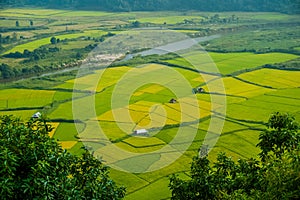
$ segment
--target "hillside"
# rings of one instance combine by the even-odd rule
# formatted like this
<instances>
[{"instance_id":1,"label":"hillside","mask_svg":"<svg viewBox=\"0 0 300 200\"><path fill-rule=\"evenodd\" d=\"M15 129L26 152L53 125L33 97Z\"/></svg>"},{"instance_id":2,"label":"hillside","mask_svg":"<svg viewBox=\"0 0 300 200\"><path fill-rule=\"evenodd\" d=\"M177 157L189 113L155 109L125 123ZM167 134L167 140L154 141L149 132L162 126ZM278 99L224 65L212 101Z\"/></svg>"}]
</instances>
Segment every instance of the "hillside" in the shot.
<instances>
[{"instance_id":1,"label":"hillside","mask_svg":"<svg viewBox=\"0 0 300 200\"><path fill-rule=\"evenodd\" d=\"M40 7L66 9L95 10L118 11L151 11L174 10L179 11L186 10L209 11L217 12L232 11L268 12L300 13L299 1L295 0L222 0L191 0L187 1L181 0L68 0L64 1L60 0L46 0L42 1L32 0L2 0L0 3L0 8L19 6L36 6Z\"/></svg>"}]
</instances>

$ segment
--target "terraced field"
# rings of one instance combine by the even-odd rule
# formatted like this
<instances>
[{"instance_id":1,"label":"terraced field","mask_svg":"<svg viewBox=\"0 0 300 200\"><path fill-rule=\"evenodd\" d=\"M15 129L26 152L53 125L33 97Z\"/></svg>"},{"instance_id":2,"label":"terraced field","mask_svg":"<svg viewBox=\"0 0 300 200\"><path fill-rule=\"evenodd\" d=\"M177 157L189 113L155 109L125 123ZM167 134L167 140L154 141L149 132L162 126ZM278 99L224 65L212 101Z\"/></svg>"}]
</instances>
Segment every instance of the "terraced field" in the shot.
<instances>
[{"instance_id":1,"label":"terraced field","mask_svg":"<svg viewBox=\"0 0 300 200\"><path fill-rule=\"evenodd\" d=\"M298 56L290 54L278 53L257 54L249 53L216 53L210 52L209 54L221 73L225 75L226 74L230 74L234 72L240 71L242 70L255 68L266 64L270 64L279 63L294 59L298 57ZM180 58L173 60L168 61L169 63L184 66L190 67L191 66L190 62L195 62L201 65L201 69L208 71L212 64L206 59L204 54L204 59L199 58L199 55L193 55L193 52L183 56L186 58Z\"/></svg>"},{"instance_id":2,"label":"terraced field","mask_svg":"<svg viewBox=\"0 0 300 200\"><path fill-rule=\"evenodd\" d=\"M275 111L290 112L300 121L300 70L294 71L264 68L264 65L285 62L299 57L299 55L284 53L268 53L264 54L244 53L222 53L208 52L214 63L206 55L200 55L191 51L182 58L169 59L163 64L150 63L136 67L130 65L104 69L90 70L87 74L75 79L75 75L59 74L20 81L11 86L1 85L0 96L0 114L12 114L28 120L37 111L45 113L55 129L49 135L54 138L66 149L73 153L81 154L83 145L94 151L96 155L103 156L105 163L120 167L125 167L131 165L149 172L145 173L130 173L111 168L110 174L117 183L127 187L127 195L125 199L167 199L171 196L168 186L168 175L179 172L180 177L188 178L188 172L192 159L198 152L209 130L216 125L210 122L224 124L222 131L217 133L213 132L214 136L221 136L214 147L210 152L209 157L213 161L219 152L225 152L235 159L254 157L258 152L256 146L259 134L270 114ZM73 12L62 10L51 10L31 9L31 14L36 24L48 24L50 29L35 30L30 37L43 33L53 33L65 30L65 25L75 14L78 18L75 24L67 25L71 29L85 31L55 36L59 38L98 37L109 32L99 29L100 23L112 28L117 20L119 24L136 21L159 24L171 24L182 23L186 20L201 20L202 16L193 14L179 15L171 12L163 18L160 12L153 18L153 13L143 12L139 13ZM259 13L255 16L244 12L241 18L251 18L251 20L259 20L263 19L267 22L277 19L289 19L288 15ZM7 52L23 51L24 49L33 50L40 46L50 42L49 37L18 45ZM0 13L0 16L26 18L28 10L11 9ZM169 165L156 171L150 171L152 166L147 161L167 161L173 158L178 159ZM72 41L58 47L71 49L88 45L85 41ZM171 150L178 151L187 144L187 139L193 136L193 140L181 156L177 157ZM148 133L144 135L134 135L134 130L146 129ZM4 22L7 27L15 27L15 19ZM82 113L83 118L79 120L73 116L77 109ZM205 92L194 94L192 88L202 87ZM202 72L198 74L190 63L196 63ZM142 155L136 157L134 162L128 157L129 153ZM100 127L107 140L99 139ZM224 92L218 88L218 81L224 83ZM219 75L212 70L215 63L220 73ZM225 98L226 103L216 102L217 98ZM183 33L196 31L183 29L178 31ZM20 25L27 24L27 20L20 20ZM231 16L233 13L224 13L220 16ZM186 131L182 135L178 134L182 128ZM48 22L50 15L55 21ZM138 83L142 83L136 87L131 86ZM95 106L90 109L91 101ZM177 102L169 103L174 98ZM170 148L163 149L170 143ZM76 104L82 107L74 108ZM154 153L162 151L161 155ZM226 109L226 114L221 113Z\"/></svg>"},{"instance_id":3,"label":"terraced field","mask_svg":"<svg viewBox=\"0 0 300 200\"><path fill-rule=\"evenodd\" d=\"M116 144L118 148L131 152L140 153L146 153L160 150L167 144L173 140L178 130L178 125L188 123L185 125L197 130L197 134L192 144L184 154L177 161L166 168L145 174L133 174L112 170L112 176L116 177L121 173L123 178L115 178L122 184L128 186L128 194L127 199L134 199L139 198L145 192L164 186L160 192L162 197L168 197L170 194L166 186L167 182L166 176L171 173L184 171L189 168L184 168L180 163L184 162L188 165L202 143L211 120L212 110L210 95L216 95L204 85L206 93L193 95L197 98L196 104L189 96L177 98L178 103L173 104L168 102L171 98L175 97L173 92L168 87L159 84L151 83L136 89L131 95L129 105L111 110L111 96L119 80L127 73L133 70L141 70L145 72L162 72L166 66L151 64L142 68L135 69L128 67L109 68L105 70L98 70L93 74L86 75L77 80L81 85L83 91L95 90L97 120L107 137ZM299 80L299 72L260 68L254 71L242 73L236 77L222 77L226 93L218 95L227 95L227 111L225 123L221 136L216 145L211 151L210 158L214 159L219 151L224 151L236 159L240 157L251 157L257 154L258 150L255 146L258 140L258 135L269 115L275 110L293 113L296 117L300 117L299 105L300 101ZM50 133L52 137L58 139L62 146L72 152L80 152L79 148L90 138L97 138L97 134L90 134L87 138L77 139L78 131L72 121L73 117L71 97L72 91L61 91L61 89L72 89L74 84L75 80L67 80L63 83L47 90L21 89L8 89L0 91L2 109L1 114L11 114L18 115L24 118L28 118L37 111L48 111L48 117L54 121L55 132ZM179 73L194 86L206 84L200 74L184 69L175 68ZM239 65L238 61L246 55L234 54L221 56L214 53L212 57L216 57L216 61L220 69L234 61ZM148 130L154 129L150 133L151 137L137 137L130 135L134 130L144 128ZM260 65L275 61L268 55L271 60L259 60L255 63L245 64L240 68L236 68L237 71L245 67L254 68ZM97 141L88 141L90 147L96 149L103 148ZM292 55L283 54L277 61L283 61L296 57ZM83 93L77 101L85 102L88 97ZM91 87L92 82L99 79L99 75L102 75L96 87ZM195 108L200 108L200 115L193 114ZM223 105L215 106L217 112ZM178 64L178 60L170 61ZM86 127L82 125L82 133ZM256 56L251 53L246 56ZM115 155L119 153L111 150ZM120 165L126 164L125 160Z\"/></svg>"},{"instance_id":4,"label":"terraced field","mask_svg":"<svg viewBox=\"0 0 300 200\"><path fill-rule=\"evenodd\" d=\"M48 38L45 38L37 40L16 46L8 51L3 53L4 54L13 53L19 51L17 52L22 52L26 49L30 51L32 51L44 45L49 44L50 44L50 41L51 37L46 37ZM106 32L97 30L92 30L88 31L85 31L80 33L66 34L65 34L54 36L58 39L62 40L66 39L70 39L82 37L100 37L105 34L106 34Z\"/></svg>"}]
</instances>

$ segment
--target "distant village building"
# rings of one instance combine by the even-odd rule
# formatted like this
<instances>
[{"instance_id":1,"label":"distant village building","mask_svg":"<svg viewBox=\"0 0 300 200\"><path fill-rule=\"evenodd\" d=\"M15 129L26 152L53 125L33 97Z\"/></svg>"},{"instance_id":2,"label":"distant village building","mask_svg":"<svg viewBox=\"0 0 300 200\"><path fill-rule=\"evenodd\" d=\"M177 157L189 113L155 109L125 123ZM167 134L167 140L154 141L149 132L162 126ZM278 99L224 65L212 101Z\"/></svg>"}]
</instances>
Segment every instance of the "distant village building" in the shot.
<instances>
[{"instance_id":1,"label":"distant village building","mask_svg":"<svg viewBox=\"0 0 300 200\"><path fill-rule=\"evenodd\" d=\"M193 94L202 93L203 93L205 92L204 88L200 87L196 88L193 88L192 90Z\"/></svg>"},{"instance_id":2,"label":"distant village building","mask_svg":"<svg viewBox=\"0 0 300 200\"><path fill-rule=\"evenodd\" d=\"M146 136L148 136L149 135L147 130L145 129L137 129L139 130L135 130L133 133L133 135Z\"/></svg>"},{"instance_id":3,"label":"distant village building","mask_svg":"<svg viewBox=\"0 0 300 200\"><path fill-rule=\"evenodd\" d=\"M173 104L178 102L177 101L177 100L173 98L168 102Z\"/></svg>"},{"instance_id":4,"label":"distant village building","mask_svg":"<svg viewBox=\"0 0 300 200\"><path fill-rule=\"evenodd\" d=\"M31 118L37 119L41 117L41 113L39 112L35 112L37 113L33 114Z\"/></svg>"}]
</instances>

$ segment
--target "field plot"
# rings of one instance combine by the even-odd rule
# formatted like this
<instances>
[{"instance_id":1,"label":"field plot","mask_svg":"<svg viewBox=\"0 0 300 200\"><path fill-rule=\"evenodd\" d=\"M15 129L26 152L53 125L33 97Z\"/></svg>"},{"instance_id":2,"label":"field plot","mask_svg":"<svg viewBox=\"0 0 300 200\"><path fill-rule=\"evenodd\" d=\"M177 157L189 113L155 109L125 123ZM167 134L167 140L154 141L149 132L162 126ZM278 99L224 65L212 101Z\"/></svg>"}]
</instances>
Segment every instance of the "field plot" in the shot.
<instances>
[{"instance_id":1,"label":"field plot","mask_svg":"<svg viewBox=\"0 0 300 200\"><path fill-rule=\"evenodd\" d=\"M264 93L273 91L273 90L266 88L243 82L236 79L229 77L225 77L227 78L223 78L225 89L227 95L233 95L239 97L244 97L249 98L260 95L264 94ZM208 91L213 93L215 91ZM207 91L209 90L206 87Z\"/></svg>"},{"instance_id":2,"label":"field plot","mask_svg":"<svg viewBox=\"0 0 300 200\"><path fill-rule=\"evenodd\" d=\"M210 52L209 54L212 60L209 60L205 54L202 59L198 54L189 53L184 58L179 58L174 60L168 61L173 64L182 65L182 66L191 67L191 64L186 61L188 60L193 62L191 63L195 63L204 71L210 71L213 66L213 62L215 63L219 70L221 74L230 74L236 71L253 68L267 64L271 64L283 62L297 58L298 56L290 54L278 53L257 54L249 53L216 53Z\"/></svg>"},{"instance_id":3,"label":"field plot","mask_svg":"<svg viewBox=\"0 0 300 200\"><path fill-rule=\"evenodd\" d=\"M26 120L30 119L33 114L37 112L37 110L18 110L14 111L0 111L0 115L13 115L22 119Z\"/></svg>"},{"instance_id":4,"label":"field plot","mask_svg":"<svg viewBox=\"0 0 300 200\"><path fill-rule=\"evenodd\" d=\"M36 17L40 18L44 17L47 18L52 15L56 15L57 14L67 12L63 10L59 10L43 9L19 9L15 8L17 9L10 9L2 11L1 12L0 16L13 16L24 17L28 17L28 14L31 14L33 18Z\"/></svg>"},{"instance_id":5,"label":"field plot","mask_svg":"<svg viewBox=\"0 0 300 200\"><path fill-rule=\"evenodd\" d=\"M123 142L127 143L135 147L136 148L148 147L152 146L165 145L166 143L155 137L131 137L129 138L124 140Z\"/></svg>"},{"instance_id":6,"label":"field plot","mask_svg":"<svg viewBox=\"0 0 300 200\"><path fill-rule=\"evenodd\" d=\"M266 94L261 96L255 97L241 103L240 104L240 105L249 107L249 109L255 107L255 109L266 109L270 110L270 113L273 110L278 110L276 111L295 113L293 112L297 111L300 103L300 100L295 98L291 99L286 98L282 97L274 96L270 96ZM300 91L298 88L298 92Z\"/></svg>"},{"instance_id":7,"label":"field plot","mask_svg":"<svg viewBox=\"0 0 300 200\"><path fill-rule=\"evenodd\" d=\"M8 106L6 107L9 108L13 108L28 107L28 108L32 107L34 108L44 106L51 103L52 102L52 98L55 93L55 91L37 90L17 89L9 89L5 90L0 90L0 101L7 101Z\"/></svg>"},{"instance_id":8,"label":"field plot","mask_svg":"<svg viewBox=\"0 0 300 200\"><path fill-rule=\"evenodd\" d=\"M281 90L277 90L274 92L269 93L265 94L265 95L269 96L280 97L287 99L294 100L292 99L299 100L300 98L300 94L299 90L300 91L299 87L297 88L292 88ZM297 78L296 82L298 80Z\"/></svg>"},{"instance_id":9,"label":"field plot","mask_svg":"<svg viewBox=\"0 0 300 200\"><path fill-rule=\"evenodd\" d=\"M125 73L131 69L130 67L117 67L115 68L107 68L103 70L98 70L93 73L75 79L69 80L65 83L59 86L61 88L67 87L71 89L72 88L83 90L90 90L100 92L116 84L122 77ZM73 84L76 83L76 85Z\"/></svg>"},{"instance_id":10,"label":"field plot","mask_svg":"<svg viewBox=\"0 0 300 200\"><path fill-rule=\"evenodd\" d=\"M112 167L110 170L110 175L117 183L121 183L126 184L127 188L127 193L134 191L140 188L142 188L149 184L148 182L138 177L137 175L125 172L114 170Z\"/></svg>"},{"instance_id":11,"label":"field plot","mask_svg":"<svg viewBox=\"0 0 300 200\"><path fill-rule=\"evenodd\" d=\"M55 134L53 136L60 141L76 141L78 140L74 137L77 135L77 131L75 125L72 123L59 123L59 124L56 129ZM68 131L66 134L65 130L69 130Z\"/></svg>"},{"instance_id":12,"label":"field plot","mask_svg":"<svg viewBox=\"0 0 300 200\"><path fill-rule=\"evenodd\" d=\"M256 148L256 144L258 143L258 136L260 132L261 131L249 130L249 127L240 123L226 121L224 129L214 149L211 151L215 152L210 154L211 155L216 155L216 152L220 149L224 149L221 151L225 152L230 155L237 160L238 158L243 157L247 158L254 157L259 153L259 149Z\"/></svg>"},{"instance_id":13,"label":"field plot","mask_svg":"<svg viewBox=\"0 0 300 200\"><path fill-rule=\"evenodd\" d=\"M49 134L49 138L50 136L52 138L55 133L57 128L58 128L59 124L60 123L55 123L51 122L53 123L49 123L53 129Z\"/></svg>"},{"instance_id":14,"label":"field plot","mask_svg":"<svg viewBox=\"0 0 300 200\"><path fill-rule=\"evenodd\" d=\"M16 27L16 19L0 19L1 28L2 27L8 27L13 28L11 27ZM30 20L28 19L19 19L17 20L19 23L19 27L29 27L30 25ZM35 19L34 22L35 26L41 26L46 24L49 22L45 19ZM23 36L23 32L18 32L20 33L18 34L22 33Z\"/></svg>"},{"instance_id":15,"label":"field plot","mask_svg":"<svg viewBox=\"0 0 300 200\"><path fill-rule=\"evenodd\" d=\"M77 141L63 141L58 143L62 146L62 148L66 149L70 149L76 145Z\"/></svg>"},{"instance_id":16,"label":"field plot","mask_svg":"<svg viewBox=\"0 0 300 200\"><path fill-rule=\"evenodd\" d=\"M61 101L70 100L72 97L72 92L66 92L60 91L56 91L53 97L53 102L57 101Z\"/></svg>"},{"instance_id":17,"label":"field plot","mask_svg":"<svg viewBox=\"0 0 300 200\"><path fill-rule=\"evenodd\" d=\"M172 24L183 23L186 21L184 20L189 20L194 21L192 20L199 21L203 18L202 17L196 16L169 16L165 17L157 17L139 18L135 19L143 23L148 23L161 24L159 25L166 24Z\"/></svg>"},{"instance_id":18,"label":"field plot","mask_svg":"<svg viewBox=\"0 0 300 200\"><path fill-rule=\"evenodd\" d=\"M116 121L122 123L131 123L136 126L140 128L148 128L159 127L163 126L167 124L179 124L183 122L192 122L200 118L208 116L211 114L211 104L206 101L200 101L194 100L190 98L183 98L178 100L180 102L176 104L159 104L155 102L149 102L143 101L132 104L127 107L116 109L108 111L97 118L98 120L103 121L112 122ZM197 110L200 111L200 115L198 114ZM214 106L218 108L218 105Z\"/></svg>"},{"instance_id":19,"label":"field plot","mask_svg":"<svg viewBox=\"0 0 300 200\"><path fill-rule=\"evenodd\" d=\"M244 80L248 81L262 85L269 86L275 88L291 88L300 87L300 72L298 71L289 71L270 69L261 69L255 71L242 74L238 76L240 78Z\"/></svg>"},{"instance_id":20,"label":"field plot","mask_svg":"<svg viewBox=\"0 0 300 200\"><path fill-rule=\"evenodd\" d=\"M158 197L161 199L166 199L171 197L171 193L168 188L164 187L164 186L169 184L169 180L166 176L166 178L163 178L149 185L149 186L142 189L134 193L127 196L126 196L125 200L130 200L143 199L155 199ZM146 198L145 198L145 194L148 197ZM156 191L154 194L153 191Z\"/></svg>"},{"instance_id":21,"label":"field plot","mask_svg":"<svg viewBox=\"0 0 300 200\"><path fill-rule=\"evenodd\" d=\"M47 37L47 38L40 39L30 42L16 46L10 50L2 54L14 53L12 52L17 52L17 51L22 53L25 49L32 51L44 45L49 44L50 44L50 41L51 37ZM90 30L92 31L88 31L81 33L77 33L60 35L54 36L58 39L62 40L67 39L71 39L85 36L88 37L96 36L96 34L99 38L102 35L106 34L106 32L97 30Z\"/></svg>"},{"instance_id":22,"label":"field plot","mask_svg":"<svg viewBox=\"0 0 300 200\"><path fill-rule=\"evenodd\" d=\"M246 121L255 121L259 123L264 122L268 119L269 115L275 110L281 112L288 112L294 114L299 113L299 108L300 98L296 96L299 92L299 88L286 91L278 90L280 91L269 92L263 95L257 96L250 99L246 101L241 102L237 104L231 104L227 105L227 116L236 119Z\"/></svg>"},{"instance_id":23,"label":"field plot","mask_svg":"<svg viewBox=\"0 0 300 200\"><path fill-rule=\"evenodd\" d=\"M72 106L72 102L68 102L61 104L57 106L58 107L47 116L51 119L60 119L71 120L73 119Z\"/></svg>"},{"instance_id":24,"label":"field plot","mask_svg":"<svg viewBox=\"0 0 300 200\"><path fill-rule=\"evenodd\" d=\"M234 53L231 55L214 53L210 53L211 56L214 61L222 74L229 74L236 71L246 69L248 69L260 66L267 64L272 64L287 61L298 57L296 55L279 53L258 54L246 53L237 53L239 54Z\"/></svg>"},{"instance_id":25,"label":"field plot","mask_svg":"<svg viewBox=\"0 0 300 200\"><path fill-rule=\"evenodd\" d=\"M111 122L99 121L99 124L104 133L107 135L108 139L112 140L116 140L127 136L127 134L122 130L120 128L115 122ZM129 124L128 125L128 129L133 127ZM122 124L122 127L126 126L128 124Z\"/></svg>"}]
</instances>

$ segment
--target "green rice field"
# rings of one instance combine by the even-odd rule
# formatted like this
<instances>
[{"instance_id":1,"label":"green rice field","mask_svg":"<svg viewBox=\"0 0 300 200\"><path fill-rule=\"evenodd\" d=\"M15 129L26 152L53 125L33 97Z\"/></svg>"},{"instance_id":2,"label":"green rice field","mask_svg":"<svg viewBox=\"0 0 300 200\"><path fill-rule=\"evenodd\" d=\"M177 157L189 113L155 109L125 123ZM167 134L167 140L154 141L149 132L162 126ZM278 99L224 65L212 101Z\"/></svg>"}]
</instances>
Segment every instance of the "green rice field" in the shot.
<instances>
[{"instance_id":1,"label":"green rice field","mask_svg":"<svg viewBox=\"0 0 300 200\"><path fill-rule=\"evenodd\" d=\"M226 94L228 94L227 115L222 134L215 147L210 154L210 158L214 159L219 151L224 151L236 159L241 157L248 158L257 154L258 150L255 146L258 141L258 135L263 123L274 110L289 112L300 118L299 102L300 104L299 89L298 72L268 69L259 69L252 72L246 72L237 77L248 82L233 78L223 78ZM181 122L194 121L193 117L181 113L179 105L168 105L168 102L163 103L156 100L165 99L164 93L168 93L167 88L155 84L151 84L137 90L133 95L133 103L117 112L129 112L134 124L141 128L149 128L164 125L160 122L166 117L165 125L175 125ZM56 91L56 88L72 88L73 85L67 86L74 81L69 80L62 84L53 87L51 91L18 89L1 90L1 97L2 107L6 109L6 102L8 98L9 108L20 108L20 110L12 111L1 111L1 114L12 114L27 118L40 109L22 110L22 107L41 107L50 106L53 101L62 102L48 111L48 117L54 121L58 119L69 120L73 118L71 101L63 102L71 97L71 93ZM160 149L174 138L178 127L163 129L157 134L149 138L136 137L130 137L119 128L109 107L110 101L101 102L101 106L95 108L100 115L96 118L109 139L117 141L116 145L121 149L136 153L156 151ZM150 179L144 179L145 174L133 174L112 170L112 177L115 177L119 184L127 186L128 192L126 199L138 199L146 192L156 197L157 193L149 192L159 190L159 196L167 198L170 194L167 185L168 181L166 177L168 173L163 170L147 173ZM63 147L71 151L78 152L78 148L81 144L76 137L77 131L73 123L59 123L53 137L59 139ZM181 162L190 163L202 142L210 120L206 120L197 125L198 135L188 150L180 159L170 166L172 172L186 171L181 166L176 164ZM103 78L104 86L98 85L99 90L114 85L121 76L128 71L131 67L118 67L120 68L107 69ZM211 115L210 99L198 93L199 106L202 111L199 120ZM160 103L164 111L162 114L154 113L149 114L152 107ZM192 81L197 75L189 71L178 70ZM108 98L112 88L105 92L97 94L98 99ZM128 123L130 130L134 129L129 118L121 123ZM88 75L79 79L83 83L93 75ZM201 84L204 80L200 79L195 83ZM259 85L266 85L274 88L267 88ZM275 78L279 81L273 81L268 77ZM256 66L251 63L250 68ZM120 173L123 178L118 177ZM286 60L288 55L284 55ZM183 97L182 102L186 101Z\"/></svg>"},{"instance_id":2,"label":"green rice field","mask_svg":"<svg viewBox=\"0 0 300 200\"><path fill-rule=\"evenodd\" d=\"M117 65L111 68L88 69L87 73L76 78L76 71L57 73L21 80L1 83L0 98L0 115L16 115L27 121L36 112L43 112L56 129L51 134L64 148L73 153L81 154L83 145L91 149L104 158L104 163L116 166L125 166L133 163L125 154L144 154L137 158L136 168L140 167L146 170L146 173L131 173L113 168L110 169L110 176L120 185L124 185L127 189L125 200L170 199L171 193L168 187L168 176L177 172L180 177L188 179L190 164L204 141L211 124L217 122L224 123L222 130L216 134L221 135L209 154L209 159L213 161L221 151L235 159L255 157L259 152L257 146L259 133L265 128L264 124L272 113L276 111L292 113L300 122L300 79L299 62L292 68L267 68L267 66L299 60L299 53L274 52L264 53L238 52L221 53L208 51L201 55L193 50L180 56L159 60L153 59L150 63ZM48 28L19 33L28 35L29 39L6 46L4 54L17 51L22 52L26 49L32 51L44 45L50 44L50 38L54 36L60 39L76 39L56 46L64 50L74 50L93 44L91 40L77 39L87 37L98 38L110 32L122 34L121 30L136 20L142 23L163 24L174 26L179 33L198 33L201 27L175 26L186 20L199 21L206 16L214 16L216 13L178 12L157 12L155 16L152 12L129 12L119 13L39 9L8 9L1 11L0 17L12 18L0 24L6 27L15 27L15 21L19 20L21 26L28 26L28 20L33 19L37 26L49 26ZM297 17L278 13L229 13L220 13L220 17L227 17L233 14L240 16L241 24L260 22L271 23L281 20L297 21ZM152 159L158 161L175 157L170 150L176 151L186 144L191 132L195 135L182 155L169 165L158 170L151 171L146 161ZM23 62L22 58L13 60L1 57L1 63L14 63ZM98 138L101 131L111 144L107 144ZM134 134L136 130L145 129L149 132L144 135ZM200 87L205 91L195 94L191 89ZM67 23L70 30L76 30L72 33L63 32ZM195 63L202 72L196 72L191 63ZM82 114L82 119L76 118L75 110ZM177 136L181 128L187 131L182 135ZM142 84L131 90L131 86L137 83ZM41 38L34 38L40 34L46 34ZM220 73L215 73L214 68L215 65ZM295 48L299 50L299 45L294 44ZM102 155L100 150L107 148ZM163 149L170 144L170 149ZM208 25L202 29L212 28ZM177 102L169 102L174 98ZM155 154L161 150L163 154ZM80 109L73 106L81 105ZM126 104L120 101L126 99ZM74 120L80 122L75 125ZM95 106L91 109L92 102ZM223 24L219 27L227 26Z\"/></svg>"}]
</instances>

